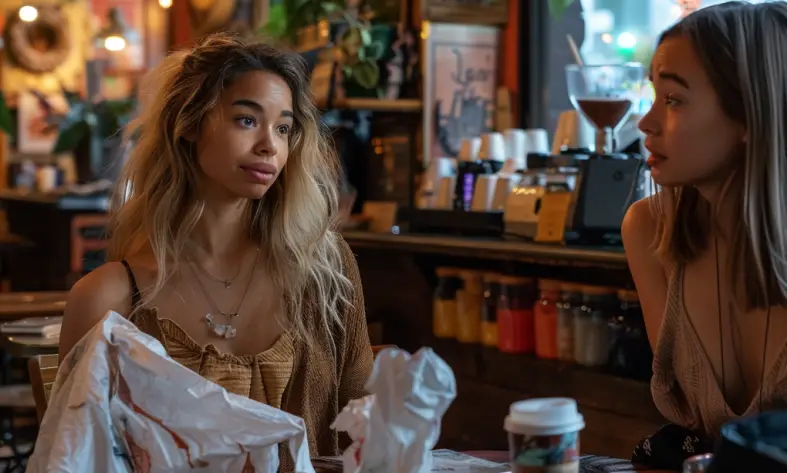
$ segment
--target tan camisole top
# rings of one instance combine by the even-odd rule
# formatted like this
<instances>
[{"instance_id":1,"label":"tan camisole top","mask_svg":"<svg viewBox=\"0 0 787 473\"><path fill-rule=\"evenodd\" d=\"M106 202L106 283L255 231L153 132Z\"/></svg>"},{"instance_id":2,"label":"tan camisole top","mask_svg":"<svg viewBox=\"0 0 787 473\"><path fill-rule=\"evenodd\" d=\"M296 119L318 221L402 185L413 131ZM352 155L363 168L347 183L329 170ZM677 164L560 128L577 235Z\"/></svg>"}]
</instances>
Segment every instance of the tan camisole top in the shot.
<instances>
[{"instance_id":1,"label":"tan camisole top","mask_svg":"<svg viewBox=\"0 0 787 473\"><path fill-rule=\"evenodd\" d=\"M683 294L684 282L684 270L682 266L675 270L669 282L667 303L658 343L654 351L653 372L651 390L655 405L663 416L670 422L714 438L719 434L721 426L730 419L769 410L787 407L787 350L783 347L777 359L765 375L761 389L754 397L746 411L741 413L734 412L725 399L721 388L715 377L711 362L686 311Z\"/></svg>"},{"instance_id":2,"label":"tan camisole top","mask_svg":"<svg viewBox=\"0 0 787 473\"><path fill-rule=\"evenodd\" d=\"M292 336L286 333L279 337L272 347L259 354L240 356L219 352L212 344L202 347L176 323L170 319L159 318L156 309L142 308L133 312L129 319L144 332L159 340L171 358L177 362L224 388L228 391L277 408L282 408L282 397L292 372L294 359L294 348ZM133 297L132 304L135 308L140 303L139 292L133 273L127 263L123 261L129 276Z\"/></svg>"}]
</instances>

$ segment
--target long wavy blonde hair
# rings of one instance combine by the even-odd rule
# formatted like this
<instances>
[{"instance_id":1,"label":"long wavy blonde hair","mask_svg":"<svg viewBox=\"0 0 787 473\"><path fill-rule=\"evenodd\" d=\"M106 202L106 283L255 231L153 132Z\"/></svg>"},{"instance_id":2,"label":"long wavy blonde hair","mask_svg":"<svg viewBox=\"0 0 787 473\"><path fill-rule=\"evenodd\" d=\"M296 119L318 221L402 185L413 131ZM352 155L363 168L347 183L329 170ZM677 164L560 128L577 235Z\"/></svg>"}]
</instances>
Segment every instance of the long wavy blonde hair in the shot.
<instances>
[{"instance_id":1,"label":"long wavy blonde hair","mask_svg":"<svg viewBox=\"0 0 787 473\"><path fill-rule=\"evenodd\" d=\"M787 163L787 13L787 2L756 4L731 2L701 9L689 15L663 34L660 42L672 37L685 36L692 42L726 115L733 120L745 124L749 134L747 142L741 146L740 157L721 192L736 206L735 224L730 242L730 284L734 291L744 295L743 310L787 304ZM654 200L657 219L656 251L669 263L685 264L695 259L710 246L714 219L710 204L702 198L696 188L689 186L663 188Z\"/></svg>"},{"instance_id":2,"label":"long wavy blonde hair","mask_svg":"<svg viewBox=\"0 0 787 473\"><path fill-rule=\"evenodd\" d=\"M199 189L202 178L194 155L186 137L198 133L206 115L217 103L223 91L234 78L249 71L270 71L281 77L291 88L295 118L288 161L278 178L261 200L249 200L247 211L249 238L267 251L262 263L288 302L291 328L296 336L309 339L312 330L342 327L341 310L351 299L352 284L342 273L343 259L338 235L332 230L338 211L338 160L328 134L320 121L318 111L309 97L306 66L299 56L283 52L265 44L226 34L209 35L192 49L173 53L149 73L142 88L141 109L138 117L126 130L133 146L118 183L111 208L109 260L121 260L143 251L151 251L157 264L157 274L153 288L145 293L142 301L147 304L176 272L185 246L202 215L204 206ZM306 309L320 314L319 323L316 327L299 315ZM313 305L303 307L306 293Z\"/></svg>"}]
</instances>

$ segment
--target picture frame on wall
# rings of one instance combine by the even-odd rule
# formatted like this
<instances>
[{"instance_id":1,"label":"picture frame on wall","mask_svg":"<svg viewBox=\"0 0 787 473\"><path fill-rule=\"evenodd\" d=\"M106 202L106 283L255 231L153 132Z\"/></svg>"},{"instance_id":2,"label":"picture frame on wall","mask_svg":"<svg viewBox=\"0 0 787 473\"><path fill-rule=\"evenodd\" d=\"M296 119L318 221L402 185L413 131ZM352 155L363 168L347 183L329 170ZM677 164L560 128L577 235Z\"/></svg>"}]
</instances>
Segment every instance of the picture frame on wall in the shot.
<instances>
[{"instance_id":1,"label":"picture frame on wall","mask_svg":"<svg viewBox=\"0 0 787 473\"><path fill-rule=\"evenodd\" d=\"M432 158L457 157L462 138L479 136L494 129L495 111L498 83L500 30L496 27L424 22L422 35L423 41L424 96L423 101L423 163L426 167Z\"/></svg>"},{"instance_id":2,"label":"picture frame on wall","mask_svg":"<svg viewBox=\"0 0 787 473\"><path fill-rule=\"evenodd\" d=\"M68 111L69 107L67 100L62 94L52 94L48 95L38 94L31 91L25 91L18 94L17 109L17 151L24 154L42 155L51 153L57 140L59 132L57 124L53 117L64 114Z\"/></svg>"},{"instance_id":3,"label":"picture frame on wall","mask_svg":"<svg viewBox=\"0 0 787 473\"><path fill-rule=\"evenodd\" d=\"M421 12L423 20L433 22L438 22L477 25L505 25L508 21L508 0L421 0Z\"/></svg>"}]
</instances>

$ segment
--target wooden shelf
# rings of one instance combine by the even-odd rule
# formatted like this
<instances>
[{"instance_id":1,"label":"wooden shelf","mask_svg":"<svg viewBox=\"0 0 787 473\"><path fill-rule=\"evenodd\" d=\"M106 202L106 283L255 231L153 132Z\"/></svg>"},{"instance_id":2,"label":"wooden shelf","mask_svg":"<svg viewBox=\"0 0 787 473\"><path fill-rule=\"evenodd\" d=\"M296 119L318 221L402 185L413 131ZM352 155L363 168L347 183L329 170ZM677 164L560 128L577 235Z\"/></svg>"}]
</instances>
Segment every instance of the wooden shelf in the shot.
<instances>
[{"instance_id":1,"label":"wooden shelf","mask_svg":"<svg viewBox=\"0 0 787 473\"><path fill-rule=\"evenodd\" d=\"M355 110L363 110L381 112L395 112L408 113L419 112L423 109L421 100L415 99L404 99L390 100L366 98L347 98L343 100L335 102L332 109Z\"/></svg>"},{"instance_id":2,"label":"wooden shelf","mask_svg":"<svg viewBox=\"0 0 787 473\"><path fill-rule=\"evenodd\" d=\"M518 241L408 234L397 235L356 231L348 231L341 234L352 248L374 248L396 250L417 253L431 253L480 259L490 259L544 264L554 266L578 266L615 269L627 269L627 261L622 248L591 248L550 245Z\"/></svg>"}]
</instances>

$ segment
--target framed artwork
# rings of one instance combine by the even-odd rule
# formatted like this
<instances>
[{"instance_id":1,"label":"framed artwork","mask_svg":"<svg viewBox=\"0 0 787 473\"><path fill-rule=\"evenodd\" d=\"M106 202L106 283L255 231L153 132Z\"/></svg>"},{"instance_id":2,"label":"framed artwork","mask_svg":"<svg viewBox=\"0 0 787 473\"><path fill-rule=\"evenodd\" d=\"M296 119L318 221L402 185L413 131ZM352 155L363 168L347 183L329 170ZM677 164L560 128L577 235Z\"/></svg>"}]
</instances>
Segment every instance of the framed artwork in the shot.
<instances>
[{"instance_id":1,"label":"framed artwork","mask_svg":"<svg viewBox=\"0 0 787 473\"><path fill-rule=\"evenodd\" d=\"M47 95L26 91L19 94L17 104L17 118L18 122L17 133L17 148L20 153L31 154L48 154L52 152L59 133L57 124L52 121L53 116L64 114L68 111L68 104L65 98L59 94Z\"/></svg>"},{"instance_id":2,"label":"framed artwork","mask_svg":"<svg viewBox=\"0 0 787 473\"><path fill-rule=\"evenodd\" d=\"M494 27L451 24L424 23L423 34L424 99L423 104L423 163L426 167L432 158L457 156L461 140L467 137L476 137L493 130L498 78L499 29Z\"/></svg>"},{"instance_id":3,"label":"framed artwork","mask_svg":"<svg viewBox=\"0 0 787 473\"><path fill-rule=\"evenodd\" d=\"M421 0L421 11L423 19L427 21L476 25L505 25L508 21L508 0Z\"/></svg>"}]
</instances>

